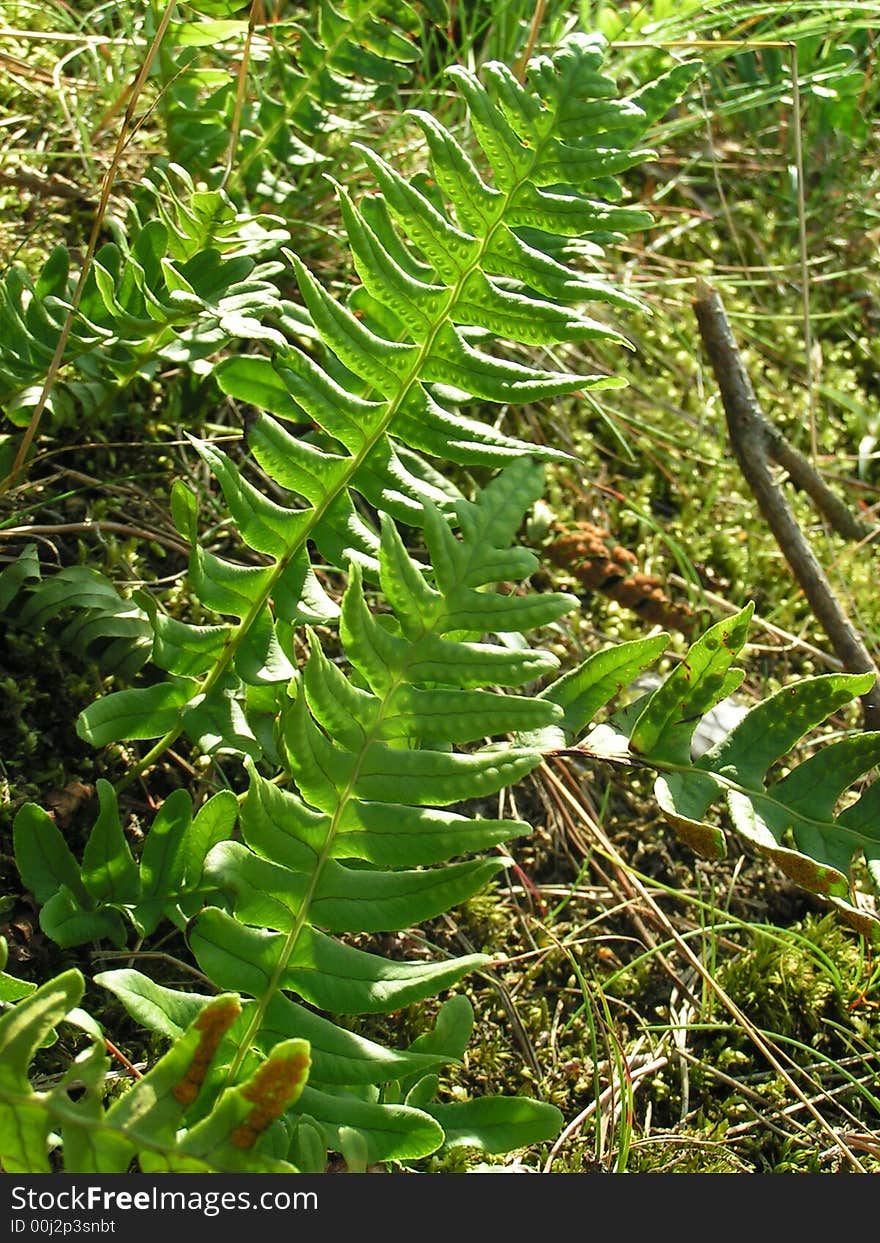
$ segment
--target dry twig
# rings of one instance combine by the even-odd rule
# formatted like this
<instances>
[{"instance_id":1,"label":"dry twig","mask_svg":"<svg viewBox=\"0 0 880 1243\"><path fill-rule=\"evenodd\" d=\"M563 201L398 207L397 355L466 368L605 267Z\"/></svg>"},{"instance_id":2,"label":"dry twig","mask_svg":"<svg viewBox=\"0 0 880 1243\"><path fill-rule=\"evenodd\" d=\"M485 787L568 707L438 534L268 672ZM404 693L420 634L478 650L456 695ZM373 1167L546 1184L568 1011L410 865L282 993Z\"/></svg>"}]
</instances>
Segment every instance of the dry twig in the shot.
<instances>
[{"instance_id":1,"label":"dry twig","mask_svg":"<svg viewBox=\"0 0 880 1243\"><path fill-rule=\"evenodd\" d=\"M768 463L770 457L781 463L807 492L838 531L861 539L867 531L847 513L844 505L829 490L806 459L800 457L766 421L735 342L720 297L713 287L698 277L694 305L700 333L720 389L731 444L742 474L790 567L845 670L855 673L872 672L878 676L878 668L838 601L826 575L799 526L784 495L773 480ZM880 729L880 689L876 680L873 689L862 698L865 728Z\"/></svg>"}]
</instances>

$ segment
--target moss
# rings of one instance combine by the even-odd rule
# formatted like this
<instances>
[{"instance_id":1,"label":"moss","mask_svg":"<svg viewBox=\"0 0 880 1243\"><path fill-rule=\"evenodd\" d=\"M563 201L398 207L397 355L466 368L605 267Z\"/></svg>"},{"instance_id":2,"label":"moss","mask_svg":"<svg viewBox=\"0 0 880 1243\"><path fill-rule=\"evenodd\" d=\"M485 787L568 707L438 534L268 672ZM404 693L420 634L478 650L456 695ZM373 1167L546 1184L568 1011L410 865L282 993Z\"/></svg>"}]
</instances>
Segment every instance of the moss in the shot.
<instances>
[{"instance_id":1,"label":"moss","mask_svg":"<svg viewBox=\"0 0 880 1243\"><path fill-rule=\"evenodd\" d=\"M876 995L865 997L863 986L867 984L864 953L857 936L839 925L833 916L811 916L784 936L756 928L747 933L748 949L720 965L717 980L764 1030L788 1033L819 1049L832 1042L830 1021L846 1025L852 1023L851 1007L857 1000L875 1004L880 995L875 986L869 990Z\"/></svg>"}]
</instances>

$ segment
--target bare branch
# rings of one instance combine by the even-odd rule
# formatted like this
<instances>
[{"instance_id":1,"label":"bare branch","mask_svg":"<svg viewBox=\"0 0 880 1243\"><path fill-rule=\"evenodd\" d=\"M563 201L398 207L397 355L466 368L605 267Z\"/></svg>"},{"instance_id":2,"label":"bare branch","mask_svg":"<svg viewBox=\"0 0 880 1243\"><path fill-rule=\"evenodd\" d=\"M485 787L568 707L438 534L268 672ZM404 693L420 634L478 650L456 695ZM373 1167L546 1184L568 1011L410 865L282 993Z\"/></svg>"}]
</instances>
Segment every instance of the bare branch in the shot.
<instances>
[{"instance_id":1,"label":"bare branch","mask_svg":"<svg viewBox=\"0 0 880 1243\"><path fill-rule=\"evenodd\" d=\"M773 480L768 464L770 452L769 426L760 409L754 390L735 342L719 295L710 284L698 279L694 307L699 328L722 397L731 444L742 474L790 567L844 668L853 673L878 672L877 666L840 605L827 578L797 522L784 495ZM880 728L880 687L876 685L862 700L866 728ZM799 465L800 480L806 477Z\"/></svg>"}]
</instances>

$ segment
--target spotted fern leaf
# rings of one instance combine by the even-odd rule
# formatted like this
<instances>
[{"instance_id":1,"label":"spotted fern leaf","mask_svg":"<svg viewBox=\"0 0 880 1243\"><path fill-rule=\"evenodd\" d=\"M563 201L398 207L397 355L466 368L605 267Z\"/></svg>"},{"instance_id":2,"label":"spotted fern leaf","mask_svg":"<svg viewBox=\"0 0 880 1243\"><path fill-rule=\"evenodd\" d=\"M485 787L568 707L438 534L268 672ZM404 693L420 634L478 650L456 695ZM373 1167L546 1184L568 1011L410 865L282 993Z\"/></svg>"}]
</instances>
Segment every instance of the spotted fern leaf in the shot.
<instances>
[{"instance_id":1,"label":"spotted fern leaf","mask_svg":"<svg viewBox=\"0 0 880 1243\"><path fill-rule=\"evenodd\" d=\"M224 1034L240 1016L240 1000L231 994L207 998L165 1054L123 1094L107 1106L104 1101L109 1061L100 1027L77 1007L85 990L81 972L71 969L52 979L0 1015L0 1166L4 1173L127 1173L135 1162L143 1173L296 1172L296 1166L275 1156L272 1149L278 1119L302 1091L309 1069L308 1046L302 1041L282 1042L247 1080L224 1091L207 1117L198 1116L203 1086ZM36 1052L65 1018L85 1028L91 1039L58 1082L38 1088L28 1073Z\"/></svg>"}]
</instances>

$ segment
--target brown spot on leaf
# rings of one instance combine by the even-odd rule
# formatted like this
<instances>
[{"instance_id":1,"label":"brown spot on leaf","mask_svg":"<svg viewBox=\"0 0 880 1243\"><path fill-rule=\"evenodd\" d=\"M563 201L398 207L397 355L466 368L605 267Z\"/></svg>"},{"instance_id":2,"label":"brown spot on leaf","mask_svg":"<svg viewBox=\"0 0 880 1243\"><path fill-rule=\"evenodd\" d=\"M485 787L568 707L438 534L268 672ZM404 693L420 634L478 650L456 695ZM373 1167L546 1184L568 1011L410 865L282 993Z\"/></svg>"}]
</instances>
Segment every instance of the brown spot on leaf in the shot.
<instances>
[{"instance_id":1,"label":"brown spot on leaf","mask_svg":"<svg viewBox=\"0 0 880 1243\"><path fill-rule=\"evenodd\" d=\"M789 877L802 887L823 896L830 896L839 878L836 872L817 865L813 860L791 853L779 853L775 859Z\"/></svg>"},{"instance_id":2,"label":"brown spot on leaf","mask_svg":"<svg viewBox=\"0 0 880 1243\"><path fill-rule=\"evenodd\" d=\"M276 1057L262 1065L242 1091L243 1098L253 1103L253 1107L243 1121L231 1134L230 1139L235 1147L245 1150L251 1148L261 1133L282 1114L298 1095L309 1069L309 1058L305 1054L297 1053L286 1057Z\"/></svg>"},{"instance_id":3,"label":"brown spot on leaf","mask_svg":"<svg viewBox=\"0 0 880 1243\"><path fill-rule=\"evenodd\" d=\"M720 830L680 818L667 817L673 822L673 826L678 837L697 854L705 859L718 860L724 858L726 854L726 849L723 835Z\"/></svg>"},{"instance_id":4,"label":"brown spot on leaf","mask_svg":"<svg viewBox=\"0 0 880 1243\"><path fill-rule=\"evenodd\" d=\"M205 1079L208 1069L223 1036L239 1015L241 1006L235 998L229 997L207 1005L195 1021L194 1027L200 1034L200 1039L186 1073L173 1090L174 1097L180 1104L187 1106L195 1100Z\"/></svg>"}]
</instances>

